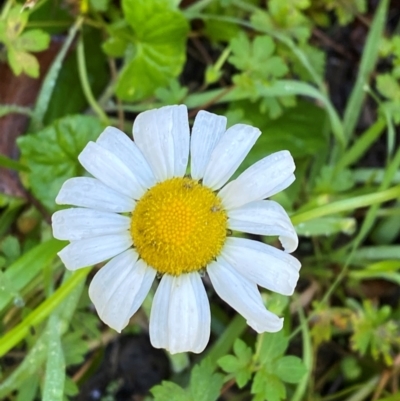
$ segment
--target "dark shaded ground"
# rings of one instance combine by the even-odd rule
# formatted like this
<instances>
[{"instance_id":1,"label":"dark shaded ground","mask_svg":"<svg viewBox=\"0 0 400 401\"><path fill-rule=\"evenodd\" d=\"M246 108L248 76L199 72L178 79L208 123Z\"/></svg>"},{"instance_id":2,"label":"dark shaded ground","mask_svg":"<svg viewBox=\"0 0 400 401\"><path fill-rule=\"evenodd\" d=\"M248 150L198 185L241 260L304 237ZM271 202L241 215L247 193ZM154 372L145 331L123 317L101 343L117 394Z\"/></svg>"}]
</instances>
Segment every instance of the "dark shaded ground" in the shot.
<instances>
[{"instance_id":1,"label":"dark shaded ground","mask_svg":"<svg viewBox=\"0 0 400 401\"><path fill-rule=\"evenodd\" d=\"M138 401L146 394L151 387L169 377L169 362L163 351L153 348L150 343L146 334L134 336L130 335L118 337L118 339L107 346L102 362L98 367L95 373L81 386L79 395L74 399L77 401L97 401L107 395L113 395L116 401L123 401L127 400Z\"/></svg>"}]
</instances>

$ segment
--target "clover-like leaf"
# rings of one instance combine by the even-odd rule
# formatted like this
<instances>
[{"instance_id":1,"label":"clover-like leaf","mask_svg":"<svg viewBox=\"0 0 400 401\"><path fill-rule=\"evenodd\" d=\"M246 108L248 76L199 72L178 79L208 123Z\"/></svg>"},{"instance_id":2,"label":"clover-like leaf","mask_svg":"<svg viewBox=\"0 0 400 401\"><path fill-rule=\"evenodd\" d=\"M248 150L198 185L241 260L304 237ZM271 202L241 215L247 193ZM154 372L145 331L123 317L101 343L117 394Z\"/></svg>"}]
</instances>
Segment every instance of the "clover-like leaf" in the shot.
<instances>
[{"instance_id":1,"label":"clover-like leaf","mask_svg":"<svg viewBox=\"0 0 400 401\"><path fill-rule=\"evenodd\" d=\"M134 31L135 38L134 43L131 43L126 52L126 61L116 86L116 93L121 99L130 101L142 99L152 95L157 88L164 86L181 72L185 59L185 43L188 30L188 23L182 14L172 3L159 0L138 0L134 2L127 0L123 0L123 7L125 18Z\"/></svg>"},{"instance_id":2,"label":"clover-like leaf","mask_svg":"<svg viewBox=\"0 0 400 401\"><path fill-rule=\"evenodd\" d=\"M27 166L31 169L28 176L30 185L34 194L50 211L54 211L56 207L54 200L63 183L67 179L81 174L83 170L78 161L77 157L89 140L95 140L101 132L103 127L99 121L93 117L87 116L76 115L66 117L56 121L51 125L37 133L18 138L18 143L23 157L26 161Z\"/></svg>"}]
</instances>

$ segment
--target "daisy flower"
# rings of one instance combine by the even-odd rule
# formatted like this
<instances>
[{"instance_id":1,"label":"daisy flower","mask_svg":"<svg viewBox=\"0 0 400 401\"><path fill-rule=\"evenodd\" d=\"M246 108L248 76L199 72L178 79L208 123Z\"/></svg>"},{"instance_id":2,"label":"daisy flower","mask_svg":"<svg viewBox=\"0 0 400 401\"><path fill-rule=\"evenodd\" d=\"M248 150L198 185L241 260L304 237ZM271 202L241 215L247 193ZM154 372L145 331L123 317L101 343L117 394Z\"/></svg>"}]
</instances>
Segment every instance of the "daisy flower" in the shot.
<instances>
[{"instance_id":1,"label":"daisy flower","mask_svg":"<svg viewBox=\"0 0 400 401\"><path fill-rule=\"evenodd\" d=\"M101 319L120 333L143 302L157 276L161 278L153 300L149 322L150 340L154 347L167 349L171 353L191 351L199 354L207 345L210 334L210 306L201 277L207 273L217 294L245 318L249 326L259 333L280 331L284 321L265 308L258 286L285 295L292 295L298 279L300 264L297 259L287 253L296 250L298 238L287 214L278 203L265 199L285 189L294 181L295 162L288 151L277 152L257 162L232 181L227 183L253 146L261 132L255 127L238 123L226 130L226 118L204 111L198 112L190 135L187 107L182 105L165 107L140 113L133 124L134 142L116 128L107 127L97 141L88 143L79 156L79 162L93 177L79 177L66 180L55 202L77 207L58 211L52 216L54 238L71 241L59 254L66 267L73 270L109 260L96 274L90 285L89 294ZM230 236L235 231L261 235L278 235L285 251L257 241ZM186 175L190 155L190 174Z\"/></svg>"}]
</instances>

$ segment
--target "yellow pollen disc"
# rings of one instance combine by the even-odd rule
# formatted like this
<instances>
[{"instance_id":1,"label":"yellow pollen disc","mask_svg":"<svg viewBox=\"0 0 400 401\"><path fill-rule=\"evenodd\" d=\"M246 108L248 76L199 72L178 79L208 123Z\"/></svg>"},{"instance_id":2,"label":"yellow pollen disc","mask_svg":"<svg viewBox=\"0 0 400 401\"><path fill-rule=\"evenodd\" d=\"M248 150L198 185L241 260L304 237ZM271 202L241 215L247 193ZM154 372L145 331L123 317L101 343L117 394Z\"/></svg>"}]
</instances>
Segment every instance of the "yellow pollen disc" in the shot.
<instances>
[{"instance_id":1,"label":"yellow pollen disc","mask_svg":"<svg viewBox=\"0 0 400 401\"><path fill-rule=\"evenodd\" d=\"M225 241L227 226L227 215L219 199L212 190L189 178L172 178L156 185L147 191L143 197L139 200L132 215L131 232L136 249L141 258L160 273L175 275L201 270L219 254Z\"/></svg>"}]
</instances>

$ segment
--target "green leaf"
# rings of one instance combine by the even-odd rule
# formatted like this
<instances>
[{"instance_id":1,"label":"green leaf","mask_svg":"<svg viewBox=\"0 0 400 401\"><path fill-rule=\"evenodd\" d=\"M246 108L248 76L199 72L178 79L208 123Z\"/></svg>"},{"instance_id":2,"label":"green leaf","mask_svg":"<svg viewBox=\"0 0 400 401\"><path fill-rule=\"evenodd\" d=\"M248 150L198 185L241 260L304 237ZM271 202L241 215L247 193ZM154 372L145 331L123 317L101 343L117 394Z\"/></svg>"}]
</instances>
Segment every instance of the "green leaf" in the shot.
<instances>
[{"instance_id":1,"label":"green leaf","mask_svg":"<svg viewBox=\"0 0 400 401\"><path fill-rule=\"evenodd\" d=\"M192 371L190 383L190 393L194 401L215 401L219 398L221 389L223 384L223 375L214 372L214 368L209 359L204 359L201 364L195 366Z\"/></svg>"},{"instance_id":2,"label":"green leaf","mask_svg":"<svg viewBox=\"0 0 400 401\"><path fill-rule=\"evenodd\" d=\"M232 56L228 59L236 68L250 74L255 78L259 78L269 80L273 78L278 78L283 76L288 72L288 68L282 59L277 56L273 56L276 47L274 42L270 36L265 35L256 37L253 42L250 42L247 36L242 31L237 37L231 40L230 46L232 51Z\"/></svg>"},{"instance_id":3,"label":"green leaf","mask_svg":"<svg viewBox=\"0 0 400 401\"><path fill-rule=\"evenodd\" d=\"M252 360L253 353L251 348L246 345L241 339L237 339L234 344L234 352L236 356L231 355L227 355L223 357L218 360L218 364L225 372L230 373L234 373L237 384L239 388L243 388L246 385L250 378L252 373L250 365Z\"/></svg>"},{"instance_id":4,"label":"green leaf","mask_svg":"<svg viewBox=\"0 0 400 401\"><path fill-rule=\"evenodd\" d=\"M14 50L13 48L9 48L7 53L10 66L13 71L15 75L19 75L23 72L29 76L33 78L39 78L39 71L40 67L36 57L31 54L24 51L18 50Z\"/></svg>"},{"instance_id":5,"label":"green leaf","mask_svg":"<svg viewBox=\"0 0 400 401\"><path fill-rule=\"evenodd\" d=\"M258 340L257 349L259 349L259 360L261 364L271 363L272 360L284 354L287 348L289 343L288 339L282 331L275 333L264 333L258 336Z\"/></svg>"},{"instance_id":6,"label":"green leaf","mask_svg":"<svg viewBox=\"0 0 400 401\"><path fill-rule=\"evenodd\" d=\"M109 0L90 0L90 4L92 8L96 11L103 12L107 11L108 6L109 4Z\"/></svg>"},{"instance_id":7,"label":"green leaf","mask_svg":"<svg viewBox=\"0 0 400 401\"><path fill-rule=\"evenodd\" d=\"M136 38L133 48L127 56L127 60L116 85L116 93L121 99L131 101L145 98L152 95L157 88L164 86L181 72L185 59L185 46L188 24L181 12L167 2L160 0L139 0L134 2L127 0L122 3L125 17L134 31Z\"/></svg>"},{"instance_id":8,"label":"green leaf","mask_svg":"<svg viewBox=\"0 0 400 401\"><path fill-rule=\"evenodd\" d=\"M28 13L22 11L21 5L15 5L9 12L7 16L6 25L6 34L9 41L14 41L23 31L28 21Z\"/></svg>"},{"instance_id":9,"label":"green leaf","mask_svg":"<svg viewBox=\"0 0 400 401\"><path fill-rule=\"evenodd\" d=\"M82 335L83 329L82 332L74 331L69 332L63 337L62 342L62 346L66 365L74 365L79 364L83 362L85 358L85 356L89 350L88 345L86 340L82 339Z\"/></svg>"},{"instance_id":10,"label":"green leaf","mask_svg":"<svg viewBox=\"0 0 400 401\"><path fill-rule=\"evenodd\" d=\"M311 237L318 236L328 236L342 232L345 234L350 235L354 233L356 226L356 220L353 218L331 217L323 217L307 221L296 226L296 231L299 236Z\"/></svg>"},{"instance_id":11,"label":"green leaf","mask_svg":"<svg viewBox=\"0 0 400 401\"><path fill-rule=\"evenodd\" d=\"M235 102L229 112L238 115L238 118L229 119L229 123L246 122L259 128L262 132L262 134L242 164L237 171L237 174L269 154L284 149L289 150L294 157L297 158L312 156L319 152L327 146L327 139L322 133L324 125L326 122L326 116L323 109L309 102L300 100L296 106L285 110L280 117L276 119L272 119L267 116L260 113L253 103L247 101Z\"/></svg>"},{"instance_id":12,"label":"green leaf","mask_svg":"<svg viewBox=\"0 0 400 401\"><path fill-rule=\"evenodd\" d=\"M44 118L43 124L50 124L55 120L64 116L78 113L84 110L87 106L87 101L84 95L81 85L77 85L79 78L77 63L76 50L71 50L68 54L65 61L63 62L55 84L57 90L52 93ZM99 96L109 81L109 66L106 57L101 48L101 41L102 36L99 30L87 27L84 27L81 32L84 41L86 64L90 87L95 97ZM65 103L65 99L70 100Z\"/></svg>"},{"instance_id":13,"label":"green leaf","mask_svg":"<svg viewBox=\"0 0 400 401\"><path fill-rule=\"evenodd\" d=\"M289 383L298 383L302 378L306 372L306 369L301 359L295 356L284 356L276 362L274 371L279 378L283 381Z\"/></svg>"},{"instance_id":14,"label":"green leaf","mask_svg":"<svg viewBox=\"0 0 400 401\"><path fill-rule=\"evenodd\" d=\"M388 74L381 74L377 76L376 82L378 91L384 96L389 99L394 100L400 100L400 87L399 83L392 75Z\"/></svg>"},{"instance_id":15,"label":"green leaf","mask_svg":"<svg viewBox=\"0 0 400 401\"><path fill-rule=\"evenodd\" d=\"M29 251L25 253L11 265L7 269L4 273L4 275L12 286L12 290L16 292L20 291L36 277L44 267L48 266L55 257L58 251L59 251L65 246L64 242L52 239L38 245ZM0 311L10 302L12 301L12 294L0 291Z\"/></svg>"},{"instance_id":16,"label":"green leaf","mask_svg":"<svg viewBox=\"0 0 400 401\"><path fill-rule=\"evenodd\" d=\"M188 397L185 391L178 385L174 383L167 381L163 381L161 385L157 385L150 390L154 397L154 401L188 401Z\"/></svg>"},{"instance_id":17,"label":"green leaf","mask_svg":"<svg viewBox=\"0 0 400 401\"><path fill-rule=\"evenodd\" d=\"M60 321L59 317L55 314L50 317L48 329L49 329L48 346L46 369L44 380L44 385L42 399L44 401L62 401L63 399L65 375L65 361L60 338L61 334L58 328Z\"/></svg>"},{"instance_id":18,"label":"green leaf","mask_svg":"<svg viewBox=\"0 0 400 401\"><path fill-rule=\"evenodd\" d=\"M263 369L261 369L255 374L253 383L251 389L251 393L257 395L253 400L261 401L265 400L270 401L279 401L286 397L286 390L284 385L280 379L276 375L268 373Z\"/></svg>"},{"instance_id":19,"label":"green leaf","mask_svg":"<svg viewBox=\"0 0 400 401\"><path fill-rule=\"evenodd\" d=\"M56 329L60 336L67 330L69 322L73 314L84 287L84 281L89 269L83 269L78 272L68 280L49 298L40 306L35 309L40 314L40 319L29 319L33 312L28 316L16 327L2 337L0 343L0 356L4 355L11 348L27 337L27 333L49 315L42 306L47 303L54 316L59 317L59 323L50 327L50 321L46 328L40 335L37 341L29 351L20 365L4 380L0 384L0 399L4 398L11 392L17 389L21 388L22 383L30 377L37 376L46 357L50 343L50 331L55 335L54 329ZM63 297L59 297L56 301L57 293L61 295L64 286L69 288L63 293ZM23 325L25 333L19 332ZM55 345L56 349L59 346Z\"/></svg>"},{"instance_id":20,"label":"green leaf","mask_svg":"<svg viewBox=\"0 0 400 401\"><path fill-rule=\"evenodd\" d=\"M25 32L20 35L16 42L16 48L26 51L33 52L37 52L42 51L48 48L50 41L50 35L44 31L38 29L34 29Z\"/></svg>"},{"instance_id":21,"label":"green leaf","mask_svg":"<svg viewBox=\"0 0 400 401\"><path fill-rule=\"evenodd\" d=\"M385 27L386 17L389 1L387 0L382 0L379 3L363 51L363 55L358 73L356 82L346 106L343 122L346 142L352 136L360 114L365 95L365 85L368 84L369 79L375 68L378 57L380 43Z\"/></svg>"},{"instance_id":22,"label":"green leaf","mask_svg":"<svg viewBox=\"0 0 400 401\"><path fill-rule=\"evenodd\" d=\"M51 211L55 210L56 206L54 200L62 185L66 179L79 175L83 172L83 168L79 165L77 157L87 143L91 140L95 140L101 132L103 128L99 121L93 117L77 115L66 117L55 122L50 126L42 130L36 134L32 134L19 138L18 142L22 155L31 171L28 175L30 184L34 195Z\"/></svg>"}]
</instances>

